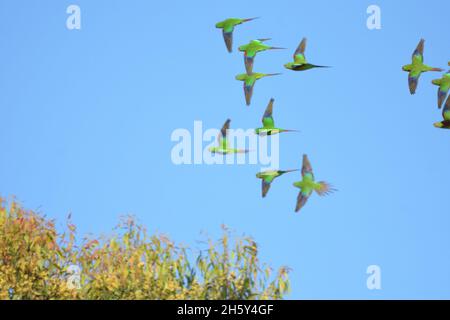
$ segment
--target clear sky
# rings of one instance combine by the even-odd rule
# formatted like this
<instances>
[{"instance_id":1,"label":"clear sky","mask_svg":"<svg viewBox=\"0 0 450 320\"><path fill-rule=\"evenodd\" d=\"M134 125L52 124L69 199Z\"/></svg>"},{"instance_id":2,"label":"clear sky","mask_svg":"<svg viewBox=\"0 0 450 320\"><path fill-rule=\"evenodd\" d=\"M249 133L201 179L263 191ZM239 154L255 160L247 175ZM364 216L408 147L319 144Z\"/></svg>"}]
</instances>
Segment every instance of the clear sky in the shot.
<instances>
[{"instance_id":1,"label":"clear sky","mask_svg":"<svg viewBox=\"0 0 450 320\"><path fill-rule=\"evenodd\" d=\"M196 247L203 230L218 238L222 222L240 233L253 236L260 245L261 259L274 267L291 266L292 298L450 298L450 221L449 190L450 132L433 128L433 122L442 120L432 79L439 78L441 73L423 74L416 96L409 95L406 75L400 67L408 63L420 37L426 38L425 62L445 69L450 58L450 43L448 39L450 3L443 1L265 1L71 1L0 1L0 195L16 195L26 208L38 209L62 223L70 211L81 233L108 233L123 214L132 213L152 231L163 232L175 240ZM300 168L302 153L308 154L318 179L330 181L340 191L323 199L314 194L300 215L294 213L297 191L291 184L300 178L298 173L283 176L274 183L266 199L260 197L259 165L228 166L186 165L176 166L171 162L172 131L181 127L192 131L195 119L203 121L204 128L219 128L229 116L235 129L257 127L269 98L275 97L275 119L281 127L302 131L281 136L280 164L282 168ZM235 47L254 38L272 38L271 44L290 49L259 54L255 61L255 72L284 72L281 76L261 80L256 86L251 107L245 107L242 85L234 76L245 71L240 53L228 54L216 22L231 17L262 17L235 29ZM303 36L308 36L307 58L312 62L334 67L297 74L283 68ZM72 3L81 7L81 30L66 29L66 8ZM378 265L381 269L382 289L373 291L366 289L367 266ZM381 8L382 30L366 29L367 9L373 3Z\"/></svg>"}]
</instances>

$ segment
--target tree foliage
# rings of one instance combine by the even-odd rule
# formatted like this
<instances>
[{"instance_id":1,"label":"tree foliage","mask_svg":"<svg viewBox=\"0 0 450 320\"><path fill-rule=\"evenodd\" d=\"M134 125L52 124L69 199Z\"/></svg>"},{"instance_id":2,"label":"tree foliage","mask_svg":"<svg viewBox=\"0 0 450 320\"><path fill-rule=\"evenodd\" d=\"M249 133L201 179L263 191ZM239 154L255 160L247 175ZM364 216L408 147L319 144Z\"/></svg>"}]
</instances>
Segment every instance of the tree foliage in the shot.
<instances>
[{"instance_id":1,"label":"tree foliage","mask_svg":"<svg viewBox=\"0 0 450 320\"><path fill-rule=\"evenodd\" d=\"M288 268L282 267L274 275L271 268L260 263L258 259L258 247L254 239L234 237L225 227L222 236L218 241L208 240L205 244L203 250L192 250L186 247L176 245L164 235L151 235L131 217L124 218L110 237L88 237L78 240L75 226L68 217L65 233L59 233L55 227L55 222L38 213L24 209L14 200L8 205L0 197L0 299L280 299L289 291Z\"/></svg>"}]
</instances>

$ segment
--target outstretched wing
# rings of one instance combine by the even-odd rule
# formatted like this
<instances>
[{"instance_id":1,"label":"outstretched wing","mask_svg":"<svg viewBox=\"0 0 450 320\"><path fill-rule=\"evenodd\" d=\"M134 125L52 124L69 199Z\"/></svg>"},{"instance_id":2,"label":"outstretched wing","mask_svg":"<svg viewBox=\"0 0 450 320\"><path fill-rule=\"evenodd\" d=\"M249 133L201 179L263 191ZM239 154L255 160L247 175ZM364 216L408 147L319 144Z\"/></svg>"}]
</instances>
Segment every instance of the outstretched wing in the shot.
<instances>
[{"instance_id":1,"label":"outstretched wing","mask_svg":"<svg viewBox=\"0 0 450 320\"><path fill-rule=\"evenodd\" d=\"M416 48L414 52L413 51L412 59L414 59L415 57L419 57L423 62L424 45L425 40L423 39L421 39Z\"/></svg>"},{"instance_id":2,"label":"outstretched wing","mask_svg":"<svg viewBox=\"0 0 450 320\"><path fill-rule=\"evenodd\" d=\"M227 119L222 128L220 132L218 137L219 145L224 146L224 144L226 149L227 130L230 128L230 124L231 120L229 119Z\"/></svg>"},{"instance_id":3,"label":"outstretched wing","mask_svg":"<svg viewBox=\"0 0 450 320\"><path fill-rule=\"evenodd\" d=\"M262 179L262 197L265 198L270 188L271 184L274 178L272 177L269 177Z\"/></svg>"},{"instance_id":4,"label":"outstretched wing","mask_svg":"<svg viewBox=\"0 0 450 320\"><path fill-rule=\"evenodd\" d=\"M443 110L443 116L444 120L449 121L450 121L450 96L448 97Z\"/></svg>"},{"instance_id":5,"label":"outstretched wing","mask_svg":"<svg viewBox=\"0 0 450 320\"><path fill-rule=\"evenodd\" d=\"M244 91L246 103L246 104L248 107L251 103L252 95L253 93L254 83L250 85L247 85L244 81Z\"/></svg>"},{"instance_id":6,"label":"outstretched wing","mask_svg":"<svg viewBox=\"0 0 450 320\"><path fill-rule=\"evenodd\" d=\"M303 208L309 198L311 194L311 192L305 193L302 191L300 191L298 197L297 196L297 201L296 205L295 212L299 212L301 208Z\"/></svg>"},{"instance_id":7,"label":"outstretched wing","mask_svg":"<svg viewBox=\"0 0 450 320\"><path fill-rule=\"evenodd\" d=\"M450 88L448 84L446 83L445 83L439 87L438 92L438 107L441 108L444 102L448 92Z\"/></svg>"},{"instance_id":8,"label":"outstretched wing","mask_svg":"<svg viewBox=\"0 0 450 320\"><path fill-rule=\"evenodd\" d=\"M224 28L223 31L223 36L228 52L232 53L233 37L233 31L229 32L227 32Z\"/></svg>"},{"instance_id":9,"label":"outstretched wing","mask_svg":"<svg viewBox=\"0 0 450 320\"><path fill-rule=\"evenodd\" d=\"M231 121L230 119L227 119L222 128L220 132L220 135L222 138L226 138L227 136L227 130L229 130Z\"/></svg>"},{"instance_id":10,"label":"outstretched wing","mask_svg":"<svg viewBox=\"0 0 450 320\"><path fill-rule=\"evenodd\" d=\"M303 38L296 50L293 57L294 58L294 62L298 64L306 63L305 51L306 49L307 39L305 38Z\"/></svg>"},{"instance_id":11,"label":"outstretched wing","mask_svg":"<svg viewBox=\"0 0 450 320\"><path fill-rule=\"evenodd\" d=\"M314 177L313 172L313 170L307 155L306 154L304 155L303 156L302 171L302 175L303 177L306 175L310 175L313 177Z\"/></svg>"},{"instance_id":12,"label":"outstretched wing","mask_svg":"<svg viewBox=\"0 0 450 320\"><path fill-rule=\"evenodd\" d=\"M254 57L250 56L244 55L244 61L247 74L251 74L253 71Z\"/></svg>"},{"instance_id":13,"label":"outstretched wing","mask_svg":"<svg viewBox=\"0 0 450 320\"><path fill-rule=\"evenodd\" d=\"M269 103L266 109L262 119L262 122L265 129L270 129L274 128L274 120L272 115L273 109L274 99L272 98Z\"/></svg>"},{"instance_id":14,"label":"outstretched wing","mask_svg":"<svg viewBox=\"0 0 450 320\"><path fill-rule=\"evenodd\" d=\"M418 84L421 73L419 72L410 72L408 76L408 80L409 88L411 94L415 94Z\"/></svg>"}]
</instances>

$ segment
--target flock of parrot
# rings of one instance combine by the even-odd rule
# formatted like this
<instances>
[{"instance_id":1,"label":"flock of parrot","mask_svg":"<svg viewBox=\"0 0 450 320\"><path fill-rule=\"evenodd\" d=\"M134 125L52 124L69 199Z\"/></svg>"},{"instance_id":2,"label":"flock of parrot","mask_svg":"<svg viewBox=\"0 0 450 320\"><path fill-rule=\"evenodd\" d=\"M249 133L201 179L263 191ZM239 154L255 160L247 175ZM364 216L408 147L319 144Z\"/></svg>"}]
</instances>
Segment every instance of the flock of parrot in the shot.
<instances>
[{"instance_id":1,"label":"flock of parrot","mask_svg":"<svg viewBox=\"0 0 450 320\"><path fill-rule=\"evenodd\" d=\"M256 81L265 77L279 75L279 73L261 73L253 72L255 58L258 53L269 50L276 50L285 48L271 46L265 43L272 39L257 39L239 47L239 51L244 53L244 62L246 72L236 76L235 79L243 82L246 105L250 105ZM303 159L301 173L302 180L294 183L295 187L300 189L296 202L295 212L299 212L304 206L314 191L320 196L325 196L336 190L331 185L324 181L316 182L313 171L307 155L303 155ZM276 127L273 116L274 99L272 97L262 117L262 127L255 129L255 133L260 136L269 136L286 132L292 132L296 131ZM307 41L305 37L300 43L293 55L293 61L285 64L284 68L295 71L304 71L316 68L326 68L326 66L315 65L310 63L306 60L305 53ZM238 18L229 18L216 24L216 28L222 29L223 36L227 50L231 53L233 50L233 34L235 27L244 23L257 19L257 18L240 19ZM228 143L227 132L230 128L231 119L227 119L222 128L219 134L218 141L218 146L209 148L210 152L224 155L242 153L247 153L249 150L231 148ZM262 198L266 197L272 183L277 178L287 173L301 171L298 169L292 170L270 170L258 173L256 177L262 180Z\"/></svg>"},{"instance_id":2,"label":"flock of parrot","mask_svg":"<svg viewBox=\"0 0 450 320\"><path fill-rule=\"evenodd\" d=\"M409 72L408 78L409 90L413 96L416 92L421 74L429 71L440 72L445 71L442 69L429 66L424 63L424 48L425 40L421 39L413 53L411 63L402 67L403 71ZM442 115L444 120L433 124L436 128L450 129L450 97L448 94L450 87L450 71L448 71L439 79L432 80L432 84L438 86L438 99L437 97L438 108L441 109L447 96L448 96L444 106ZM450 67L450 62L447 63Z\"/></svg>"}]
</instances>

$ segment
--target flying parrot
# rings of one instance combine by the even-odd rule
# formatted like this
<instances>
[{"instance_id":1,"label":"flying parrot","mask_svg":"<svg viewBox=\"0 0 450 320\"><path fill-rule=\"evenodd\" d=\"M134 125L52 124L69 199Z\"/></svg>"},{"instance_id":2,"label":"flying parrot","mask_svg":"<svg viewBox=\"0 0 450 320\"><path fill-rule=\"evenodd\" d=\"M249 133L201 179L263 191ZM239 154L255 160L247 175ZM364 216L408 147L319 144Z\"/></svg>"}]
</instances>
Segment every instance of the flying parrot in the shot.
<instances>
[{"instance_id":1,"label":"flying parrot","mask_svg":"<svg viewBox=\"0 0 450 320\"><path fill-rule=\"evenodd\" d=\"M295 170L270 170L258 173L256 175L257 178L262 179L262 197L265 198L270 188L272 182L277 178L284 174L292 172L299 171L298 169L293 169Z\"/></svg>"},{"instance_id":2,"label":"flying parrot","mask_svg":"<svg viewBox=\"0 0 450 320\"><path fill-rule=\"evenodd\" d=\"M246 104L248 107L251 103L254 85L255 85L256 81L262 78L270 76L280 75L280 73L269 74L259 73L253 73L249 74L240 74L235 77L236 80L243 81L244 83L243 85L246 102Z\"/></svg>"},{"instance_id":3,"label":"flying parrot","mask_svg":"<svg viewBox=\"0 0 450 320\"><path fill-rule=\"evenodd\" d=\"M239 19L241 18L230 18L223 21L216 23L216 28L218 28L222 29L223 36L228 52L232 52L233 37L233 33L235 26L239 25L246 22L251 21L258 18Z\"/></svg>"},{"instance_id":4,"label":"flying parrot","mask_svg":"<svg viewBox=\"0 0 450 320\"><path fill-rule=\"evenodd\" d=\"M324 196L336 191L331 185L326 182L315 182L313 171L307 155L303 155L302 174L302 180L294 183L294 186L300 189L295 210L297 213L304 206L311 195L315 190L319 196Z\"/></svg>"},{"instance_id":5,"label":"flying parrot","mask_svg":"<svg viewBox=\"0 0 450 320\"><path fill-rule=\"evenodd\" d=\"M447 94L450 88L450 71L449 71L443 75L441 79L437 79L433 80L432 81L433 84L439 86L438 93L438 108L440 109L445 100L447 96Z\"/></svg>"},{"instance_id":6,"label":"flying parrot","mask_svg":"<svg viewBox=\"0 0 450 320\"><path fill-rule=\"evenodd\" d=\"M284 67L290 70L297 71L304 71L309 70L315 68L328 68L328 66L324 66L314 65L307 62L305 55L307 40L306 38L303 38L296 50L293 56L294 61L285 64Z\"/></svg>"},{"instance_id":7,"label":"flying parrot","mask_svg":"<svg viewBox=\"0 0 450 320\"><path fill-rule=\"evenodd\" d=\"M417 47L413 53L412 58L412 63L404 66L402 68L403 71L409 72L408 79L409 89L411 94L415 94L418 84L419 78L423 72L434 71L440 72L444 70L438 68L434 68L424 64L424 58L423 53L425 40L421 39Z\"/></svg>"},{"instance_id":8,"label":"flying parrot","mask_svg":"<svg viewBox=\"0 0 450 320\"><path fill-rule=\"evenodd\" d=\"M268 135L273 135L284 132L296 132L296 130L290 130L278 128L276 128L272 114L273 109L274 99L272 98L269 103L266 109L262 119L263 126L264 127L255 129L255 133L261 136Z\"/></svg>"},{"instance_id":9,"label":"flying parrot","mask_svg":"<svg viewBox=\"0 0 450 320\"><path fill-rule=\"evenodd\" d=\"M438 128L446 129L450 129L450 96L448 97L443 110L443 119L445 119L441 122L438 122L434 123L434 126Z\"/></svg>"},{"instance_id":10,"label":"flying parrot","mask_svg":"<svg viewBox=\"0 0 450 320\"><path fill-rule=\"evenodd\" d=\"M222 128L218 136L218 146L216 147L210 147L209 150L212 154L216 153L224 155L231 154L243 153L247 153L249 151L247 150L237 149L228 147L227 131L229 130L231 121L230 119L227 119Z\"/></svg>"},{"instance_id":11,"label":"flying parrot","mask_svg":"<svg viewBox=\"0 0 450 320\"><path fill-rule=\"evenodd\" d=\"M247 74L251 74L253 70L253 67L254 59L257 53L260 52L268 50L279 49L285 49L285 48L269 46L264 43L264 42L272 39L268 38L266 39L259 39L250 41L248 44L240 46L238 51L244 52L244 61Z\"/></svg>"}]
</instances>

